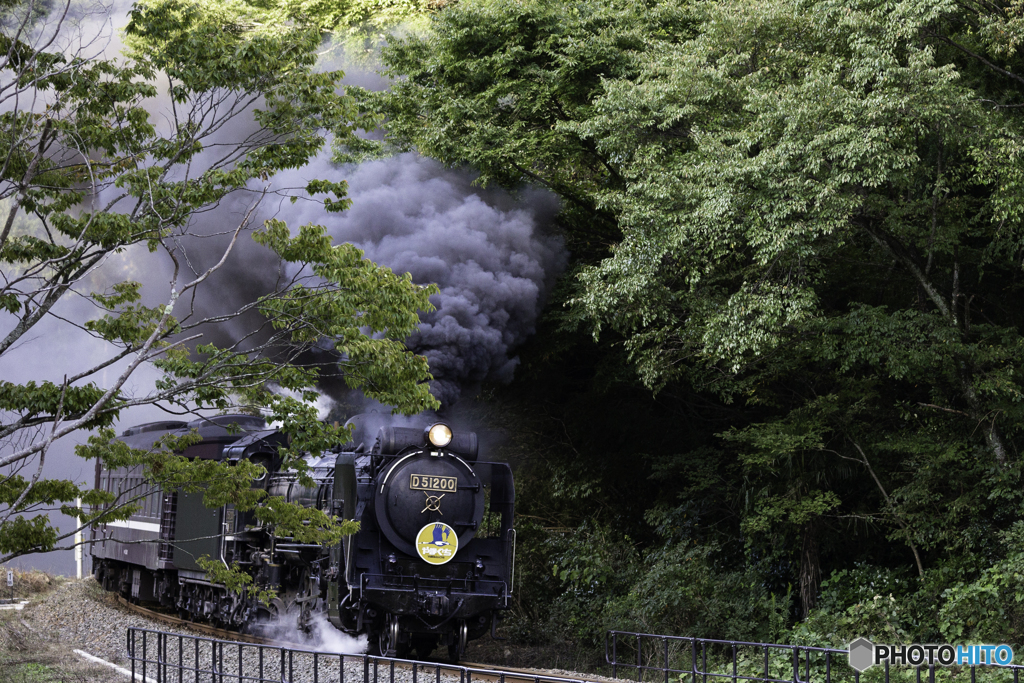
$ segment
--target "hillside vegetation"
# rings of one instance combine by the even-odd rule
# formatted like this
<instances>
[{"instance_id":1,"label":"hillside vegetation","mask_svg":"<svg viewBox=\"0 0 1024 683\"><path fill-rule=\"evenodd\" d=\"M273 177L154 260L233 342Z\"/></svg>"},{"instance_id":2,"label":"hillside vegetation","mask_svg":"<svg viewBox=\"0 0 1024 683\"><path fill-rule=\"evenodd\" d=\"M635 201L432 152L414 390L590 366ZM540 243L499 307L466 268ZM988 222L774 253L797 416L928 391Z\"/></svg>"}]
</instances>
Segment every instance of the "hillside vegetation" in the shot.
<instances>
[{"instance_id":1,"label":"hillside vegetation","mask_svg":"<svg viewBox=\"0 0 1024 683\"><path fill-rule=\"evenodd\" d=\"M529 2L465 0L432 15L429 32L388 41L381 60L396 82L388 93L361 93L362 105L382 117L391 147L409 146L452 165L470 164L485 184L543 184L562 198L561 225L575 259L512 385L495 399L530 425L531 466L518 479L526 590L517 620L517 638L560 639L597 649L605 628L840 646L861 635L883 642L1024 642L1024 524L1021 487L1024 216L1024 69L1022 3L1005 2L777 0Z\"/></svg>"}]
</instances>

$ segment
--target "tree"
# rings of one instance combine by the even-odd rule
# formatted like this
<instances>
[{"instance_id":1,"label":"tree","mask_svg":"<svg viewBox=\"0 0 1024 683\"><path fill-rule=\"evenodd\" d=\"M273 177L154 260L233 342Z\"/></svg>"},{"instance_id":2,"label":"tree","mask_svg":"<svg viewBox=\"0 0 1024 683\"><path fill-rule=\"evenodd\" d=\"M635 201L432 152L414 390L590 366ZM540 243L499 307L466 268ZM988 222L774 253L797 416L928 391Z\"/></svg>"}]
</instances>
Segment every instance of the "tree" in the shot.
<instances>
[{"instance_id":1,"label":"tree","mask_svg":"<svg viewBox=\"0 0 1024 683\"><path fill-rule=\"evenodd\" d=\"M550 189L564 200L562 219L568 226L569 247L590 260L606 254L609 243L620 238L615 216L599 203L603 192L623 187L617 160L599 151L594 140L581 136L570 124L591 118L593 102L603 91L605 78L634 78L639 55L653 43L682 40L692 30L692 14L685 5L625 2L519 2L499 1L455 3L433 18L430 32L390 41L380 55L387 74L396 78L388 92L373 93L352 89L368 113L384 122L389 145L414 148L449 165L471 164L480 174L478 182L517 187L530 182Z\"/></svg>"},{"instance_id":2,"label":"tree","mask_svg":"<svg viewBox=\"0 0 1024 683\"><path fill-rule=\"evenodd\" d=\"M58 50L69 30L70 2L54 9L43 23L33 3L5 0L0 46L0 141L3 151L0 167L1 359L47 322L103 341L110 353L59 381L0 382L0 559L55 549L63 538L45 512L56 506L85 525L128 517L136 507L131 496L121 499L70 480L49 480L42 474L47 452L57 439L86 430L98 430L77 452L109 467L140 466L150 486L203 488L209 506L233 502L287 533L329 541L352 529L321 513L261 499L249 488L259 466L192 462L171 454L194 437L164 441L149 451L132 451L113 439L113 423L132 407L151 405L177 415L211 409L263 413L292 436L283 465L303 472L301 456L346 441L344 429L316 422L315 387L325 368L368 395L409 414L437 404L428 392L426 361L403 346L434 292L367 260L352 244L332 245L322 226L306 225L294 231L277 219L255 229L250 218L277 171L300 167L323 146L325 129L342 136L352 130L355 106L337 91L339 72L318 73L314 67L321 36L315 27L265 25L257 15L233 5L163 0L133 6L126 28L126 56L112 59ZM278 265L278 277L265 291L234 309L205 315L196 300L250 235ZM219 252L196 246L196 218L244 192L248 206L239 221L220 229ZM170 278L165 292L131 279L109 282L103 291L91 291L98 268L127 253L136 271L165 268ZM296 198L323 195L325 211L345 209L345 183L326 178L292 190ZM70 297L85 297L98 312L83 322L57 316L58 305ZM127 382L144 368L156 368L160 378L145 391L129 391ZM336 353L330 363L313 363L309 352L327 346ZM105 369L116 378L103 384Z\"/></svg>"},{"instance_id":3,"label":"tree","mask_svg":"<svg viewBox=\"0 0 1024 683\"><path fill-rule=\"evenodd\" d=\"M978 84L1007 79L994 73L965 77L984 68L958 64L944 40L958 40L934 17L968 19L945 5L838 4L826 1L760 5L726 4L710 8L698 39L649 51L640 78L609 83L592 119L577 127L606 154L620 158L628 189L608 201L617 207L625 236L612 257L582 275L586 292L575 301L593 321L627 331L641 375L653 387L694 367L711 388L782 408L777 415L788 424L813 421L789 433L799 452L834 453L833 462L857 462L877 485L879 509L909 546L948 549L964 525L992 518L992 504L961 506L936 479L920 490L922 477L956 468L978 487L994 489L1014 500L1021 386L1016 364L1022 344L1019 312L1003 303L1019 278L1019 162L1008 151L1021 136L1015 110L1002 106L1020 95L1003 88L998 107L986 103ZM779 441L780 424L746 430L761 454L793 452ZM943 501L942 524L934 524L934 495ZM917 483L892 483L917 470Z\"/></svg>"},{"instance_id":4,"label":"tree","mask_svg":"<svg viewBox=\"0 0 1024 683\"><path fill-rule=\"evenodd\" d=\"M971 534L970 528L1004 529L1018 516L1021 321L1017 310L1003 303L1019 282L1019 161L1007 151L1018 145L1017 86L995 66L962 58L950 46L965 41L977 17L940 3L839 5L828 1L710 6L698 39L648 51L638 79L609 82L592 118L576 127L607 155L620 159L627 190L607 198L618 212L625 236L612 257L582 274L584 293L575 300L585 318L625 334L642 378L654 388L678 376L769 411L769 420L726 435L738 444L758 495L748 513L748 538L792 524L790 547L805 548L799 561L804 614L814 605L815 547L824 522L859 519L888 528L891 540L908 548L907 560L922 579L929 565L975 563L981 554L998 553L993 533ZM990 51L1010 56L1005 44L989 43Z\"/></svg>"}]
</instances>

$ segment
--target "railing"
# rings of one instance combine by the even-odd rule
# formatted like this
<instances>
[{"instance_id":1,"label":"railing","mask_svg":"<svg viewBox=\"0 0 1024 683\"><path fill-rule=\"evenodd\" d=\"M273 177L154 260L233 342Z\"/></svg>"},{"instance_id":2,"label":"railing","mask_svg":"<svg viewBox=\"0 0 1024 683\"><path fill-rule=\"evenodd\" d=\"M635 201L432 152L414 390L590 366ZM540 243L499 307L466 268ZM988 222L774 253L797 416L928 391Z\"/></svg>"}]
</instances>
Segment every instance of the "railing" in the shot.
<instances>
[{"instance_id":1,"label":"railing","mask_svg":"<svg viewBox=\"0 0 1024 683\"><path fill-rule=\"evenodd\" d=\"M499 581L479 579L422 577L417 575L381 574L362 573L361 578L361 591L381 591L416 592L421 588L430 590L484 595L491 596L503 596L509 594L508 587L504 581Z\"/></svg>"},{"instance_id":2,"label":"railing","mask_svg":"<svg viewBox=\"0 0 1024 683\"><path fill-rule=\"evenodd\" d=\"M946 667L931 665L890 667L889 663L872 667L861 673L848 666L848 650L788 645L707 639L608 630L605 642L605 660L611 667L613 677L619 677L619 668L634 672L636 681L661 681L669 683L720 683L723 678L735 683L753 681L764 683L861 683L862 676L866 681L885 683L921 683L925 677L929 683L936 683L937 673L940 680L976 683L979 679L1002 683L1019 683L1023 665L963 666Z\"/></svg>"},{"instance_id":3,"label":"railing","mask_svg":"<svg viewBox=\"0 0 1024 683\"><path fill-rule=\"evenodd\" d=\"M127 650L133 682L144 683L473 683L474 677L481 683L485 680L506 683L504 672L438 663L428 663L358 654L343 654L222 640L129 627L127 634ZM533 683L580 683L579 680L545 676L532 676ZM517 681L525 678L515 673Z\"/></svg>"}]
</instances>

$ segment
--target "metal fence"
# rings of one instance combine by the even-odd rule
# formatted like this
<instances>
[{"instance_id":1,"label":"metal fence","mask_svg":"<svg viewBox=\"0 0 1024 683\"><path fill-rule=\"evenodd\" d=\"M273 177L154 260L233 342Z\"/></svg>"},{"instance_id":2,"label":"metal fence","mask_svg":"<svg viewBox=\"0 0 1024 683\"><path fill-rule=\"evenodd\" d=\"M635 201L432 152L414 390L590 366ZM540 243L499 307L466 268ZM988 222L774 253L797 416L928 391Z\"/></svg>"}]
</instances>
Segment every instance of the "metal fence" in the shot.
<instances>
[{"instance_id":1,"label":"metal fence","mask_svg":"<svg viewBox=\"0 0 1024 683\"><path fill-rule=\"evenodd\" d=\"M721 678L734 683L753 681L764 683L915 683L943 681L973 683L981 680L996 683L1019 683L1024 666L1012 665L937 667L933 665L893 667L887 662L861 673L848 666L848 650L839 649L695 638L608 630L605 642L605 660L611 667L613 677L618 677L621 668L637 681L672 683L722 683Z\"/></svg>"},{"instance_id":2,"label":"metal fence","mask_svg":"<svg viewBox=\"0 0 1024 683\"><path fill-rule=\"evenodd\" d=\"M215 639L135 628L127 630L127 650L133 682L146 683L468 683L488 681L506 682L506 677L542 683L579 683L579 680L545 676L529 676L448 664L420 662L359 654L343 654Z\"/></svg>"}]
</instances>

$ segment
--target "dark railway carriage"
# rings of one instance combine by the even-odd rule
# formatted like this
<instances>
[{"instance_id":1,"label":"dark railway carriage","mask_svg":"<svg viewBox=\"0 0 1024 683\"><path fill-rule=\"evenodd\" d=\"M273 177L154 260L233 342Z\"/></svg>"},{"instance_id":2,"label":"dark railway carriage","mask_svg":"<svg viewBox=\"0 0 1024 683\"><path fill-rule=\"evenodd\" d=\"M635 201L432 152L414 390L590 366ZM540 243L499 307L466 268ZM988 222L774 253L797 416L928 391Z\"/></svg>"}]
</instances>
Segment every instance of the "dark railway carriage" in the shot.
<instances>
[{"instance_id":1,"label":"dark railway carriage","mask_svg":"<svg viewBox=\"0 0 1024 683\"><path fill-rule=\"evenodd\" d=\"M173 592L168 590L167 582L187 578L189 572L203 576L193 558L204 555L218 556L216 539L176 542L176 527L196 530L194 537L218 535L221 510L211 511L201 506L201 494L162 491L148 488L140 469L101 470L97 462L96 487L119 495L119 501L132 500L142 508L128 520L109 522L92 531L92 549L94 572L107 590L117 590L127 597L143 601L157 601L163 593L163 604ZM133 448L148 450L160 438L168 434L181 435L195 429L204 440L183 452L186 457L218 460L224 458L224 447L253 430L266 430L264 419L243 415L228 415L193 421L166 421L143 424L125 430L120 439ZM160 581L165 583L164 590L160 590Z\"/></svg>"},{"instance_id":2,"label":"dark railway carriage","mask_svg":"<svg viewBox=\"0 0 1024 683\"><path fill-rule=\"evenodd\" d=\"M275 496L361 523L360 531L333 548L298 543L257 526L250 514L237 513L229 505L213 511L204 507L199 493L147 491L138 471L97 472L98 486L139 497L140 512L125 522L110 523L95 531L94 570L104 586L137 601L152 601L176 608L182 617L252 631L275 616L294 620L299 629L312 629L318 612L339 630L370 635L371 650L403 656L413 649L422 657L438 646L447 646L449 658L457 660L468 641L492 631L500 612L509 607L514 567L514 486L510 468L504 463L478 461L478 443L474 433L454 433L440 422L425 429L381 428L371 442L363 417L354 418L355 444L307 461L315 487L302 487L293 473L280 471L281 433L267 428L261 419L244 416L223 416L189 423L163 422L132 427L119 437L132 447L148 448L165 433L182 434L197 428L204 441L184 451L187 457L258 461L268 474L255 484ZM274 589L278 595L269 606L243 599L208 581L193 558L205 555L246 569L257 585Z\"/></svg>"}]
</instances>

